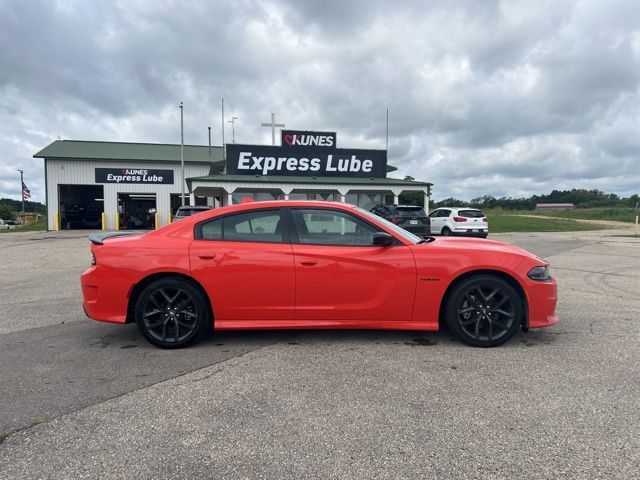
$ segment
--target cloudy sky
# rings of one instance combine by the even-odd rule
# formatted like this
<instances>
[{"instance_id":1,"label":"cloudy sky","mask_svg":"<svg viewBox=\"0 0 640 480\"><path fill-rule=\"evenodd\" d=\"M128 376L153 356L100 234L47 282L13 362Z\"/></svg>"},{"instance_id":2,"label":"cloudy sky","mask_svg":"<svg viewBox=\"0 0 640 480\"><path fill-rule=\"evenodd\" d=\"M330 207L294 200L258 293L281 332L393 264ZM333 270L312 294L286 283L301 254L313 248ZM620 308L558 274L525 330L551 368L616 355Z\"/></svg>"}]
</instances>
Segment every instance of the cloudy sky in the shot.
<instances>
[{"instance_id":1,"label":"cloudy sky","mask_svg":"<svg viewBox=\"0 0 640 480\"><path fill-rule=\"evenodd\" d=\"M567 188L595 188L628 196L640 190L640 4L637 0L549 1L412 1L285 0L273 2L248 0L196 2L144 1L0 0L0 197L20 198L17 168L22 168L35 200L44 201L43 164L31 156L56 138L90 140L179 143L179 101L185 101L185 143L206 144L208 125L213 126L214 143L220 144L220 98L224 96L226 117L236 116L237 143L270 143L270 131L259 126L273 113L290 128L338 131L339 146L385 148L385 108L390 110L389 162L400 168L395 174L433 182L435 200L450 196L467 199L480 195L521 196Z\"/></svg>"}]
</instances>

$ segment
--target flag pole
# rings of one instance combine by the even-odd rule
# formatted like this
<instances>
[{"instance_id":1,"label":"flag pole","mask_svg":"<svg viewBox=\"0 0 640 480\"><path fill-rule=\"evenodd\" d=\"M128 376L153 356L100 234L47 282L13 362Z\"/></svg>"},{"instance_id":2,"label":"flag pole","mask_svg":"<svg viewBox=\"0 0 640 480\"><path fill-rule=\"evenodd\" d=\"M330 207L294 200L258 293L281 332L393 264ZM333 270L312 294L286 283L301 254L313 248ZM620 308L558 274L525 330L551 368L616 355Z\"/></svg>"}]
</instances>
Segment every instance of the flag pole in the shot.
<instances>
[{"instance_id":1,"label":"flag pole","mask_svg":"<svg viewBox=\"0 0 640 480\"><path fill-rule=\"evenodd\" d=\"M181 151L180 149L181 155L181 206L184 207L185 205L185 189L184 166L184 139L183 116L183 102L180 102L180 109L181 131Z\"/></svg>"},{"instance_id":2,"label":"flag pole","mask_svg":"<svg viewBox=\"0 0 640 480\"><path fill-rule=\"evenodd\" d=\"M20 172L21 180L21 186L20 186L22 202L22 224L24 227L25 223L25 206L24 189L23 170L19 169L16 170Z\"/></svg>"}]
</instances>

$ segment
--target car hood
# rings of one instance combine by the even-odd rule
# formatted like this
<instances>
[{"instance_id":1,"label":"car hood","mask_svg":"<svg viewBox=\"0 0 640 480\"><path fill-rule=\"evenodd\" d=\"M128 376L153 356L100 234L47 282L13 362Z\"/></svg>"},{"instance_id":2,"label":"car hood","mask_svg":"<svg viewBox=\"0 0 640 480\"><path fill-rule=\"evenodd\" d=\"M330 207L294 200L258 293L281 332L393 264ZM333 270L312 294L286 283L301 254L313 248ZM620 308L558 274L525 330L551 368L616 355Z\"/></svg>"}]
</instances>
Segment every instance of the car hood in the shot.
<instances>
[{"instance_id":1,"label":"car hood","mask_svg":"<svg viewBox=\"0 0 640 480\"><path fill-rule=\"evenodd\" d=\"M464 251L483 251L488 253L501 254L506 254L519 256L537 260L548 263L534 254L514 245L494 240L470 238L446 237L447 238L438 237L432 242L417 245L433 248Z\"/></svg>"}]
</instances>

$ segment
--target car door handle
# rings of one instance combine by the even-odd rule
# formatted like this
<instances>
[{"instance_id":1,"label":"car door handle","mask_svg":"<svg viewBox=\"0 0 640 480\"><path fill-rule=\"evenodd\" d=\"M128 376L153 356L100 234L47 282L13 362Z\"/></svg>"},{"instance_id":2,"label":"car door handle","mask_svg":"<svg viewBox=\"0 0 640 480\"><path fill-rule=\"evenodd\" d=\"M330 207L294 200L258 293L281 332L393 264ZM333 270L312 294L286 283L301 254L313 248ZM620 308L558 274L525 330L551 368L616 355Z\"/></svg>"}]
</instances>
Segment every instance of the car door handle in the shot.
<instances>
[{"instance_id":1,"label":"car door handle","mask_svg":"<svg viewBox=\"0 0 640 480\"><path fill-rule=\"evenodd\" d=\"M200 253L199 258L205 260L210 260L214 259L216 255L215 253L210 253L212 254L201 254Z\"/></svg>"},{"instance_id":2,"label":"car door handle","mask_svg":"<svg viewBox=\"0 0 640 480\"><path fill-rule=\"evenodd\" d=\"M304 266L315 266L318 262L317 260L311 259L300 260L300 264Z\"/></svg>"}]
</instances>

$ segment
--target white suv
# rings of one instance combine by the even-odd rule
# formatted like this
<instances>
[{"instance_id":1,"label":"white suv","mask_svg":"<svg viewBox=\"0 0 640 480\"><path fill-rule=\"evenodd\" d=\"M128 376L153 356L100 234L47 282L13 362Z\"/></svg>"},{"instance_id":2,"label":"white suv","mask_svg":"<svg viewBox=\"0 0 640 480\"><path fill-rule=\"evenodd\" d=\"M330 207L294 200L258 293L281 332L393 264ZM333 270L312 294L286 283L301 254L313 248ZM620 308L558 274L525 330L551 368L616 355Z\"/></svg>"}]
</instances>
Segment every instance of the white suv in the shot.
<instances>
[{"instance_id":1,"label":"white suv","mask_svg":"<svg viewBox=\"0 0 640 480\"><path fill-rule=\"evenodd\" d=\"M488 234L488 219L481 210L469 208L456 208L442 207L431 212L429 216L431 224L431 233L445 236L454 235L472 236L486 238Z\"/></svg>"}]
</instances>

